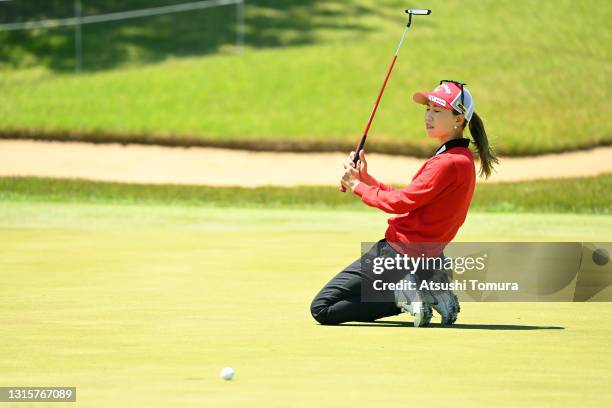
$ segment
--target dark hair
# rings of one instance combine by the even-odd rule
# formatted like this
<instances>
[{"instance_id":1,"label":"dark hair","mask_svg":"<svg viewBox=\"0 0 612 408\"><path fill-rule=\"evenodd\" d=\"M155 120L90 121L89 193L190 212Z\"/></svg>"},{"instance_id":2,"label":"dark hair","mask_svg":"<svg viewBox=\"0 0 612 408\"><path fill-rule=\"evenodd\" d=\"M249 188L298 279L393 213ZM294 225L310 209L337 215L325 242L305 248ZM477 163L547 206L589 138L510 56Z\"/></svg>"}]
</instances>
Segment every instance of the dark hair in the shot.
<instances>
[{"instance_id":1,"label":"dark hair","mask_svg":"<svg viewBox=\"0 0 612 408\"><path fill-rule=\"evenodd\" d=\"M484 126L483 122L479 116L474 112L470 121L469 122L469 127L470 133L476 145L476 149L480 160L480 168L479 175L487 178L491 175L493 168L493 164L498 164L499 160L496 154L489 144L488 138ZM468 122L464 120L463 125L464 130ZM451 111L456 115L460 114L454 110Z\"/></svg>"}]
</instances>

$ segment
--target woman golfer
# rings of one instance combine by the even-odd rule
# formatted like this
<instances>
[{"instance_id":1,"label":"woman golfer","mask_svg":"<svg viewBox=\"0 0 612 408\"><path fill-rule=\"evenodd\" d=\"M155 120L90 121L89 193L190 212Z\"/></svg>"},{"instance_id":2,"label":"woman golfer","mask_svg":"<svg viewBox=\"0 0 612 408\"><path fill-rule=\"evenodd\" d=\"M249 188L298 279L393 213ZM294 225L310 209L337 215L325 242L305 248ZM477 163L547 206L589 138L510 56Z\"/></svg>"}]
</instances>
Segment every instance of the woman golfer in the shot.
<instances>
[{"instance_id":1,"label":"woman golfer","mask_svg":"<svg viewBox=\"0 0 612 408\"><path fill-rule=\"evenodd\" d=\"M474 102L471 94L464 83L444 79L432 92L418 92L413 95L413 101L427 106L425 116L425 125L428 136L438 140L439 146L434 155L424 163L407 187L399 189L381 183L369 173L364 153L361 151L357 165L353 165L354 152L344 163L345 172L341 181L343 186L358 196L367 205L395 215L389 219L385 237L360 258L344 269L320 290L311 304L311 314L320 324L337 324L349 321L370 321L407 312L414 316L416 326L427 326L432 318L432 306L440 314L443 325L453 324L460 309L458 300L452 291L438 291L427 298L418 291L406 290L395 290L392 297L382 301L371 301L364 292L378 276L373 276L371 266L375 258L405 256L415 257L423 256L444 258L443 249L454 237L465 220L474 192L476 175L473 157L469 148L470 140L463 137L463 131L468 126L480 160L480 175L486 178L491 174L493 166L498 160L490 147L482 121L474 111ZM432 272L424 269L411 276L432 276Z\"/></svg>"}]
</instances>

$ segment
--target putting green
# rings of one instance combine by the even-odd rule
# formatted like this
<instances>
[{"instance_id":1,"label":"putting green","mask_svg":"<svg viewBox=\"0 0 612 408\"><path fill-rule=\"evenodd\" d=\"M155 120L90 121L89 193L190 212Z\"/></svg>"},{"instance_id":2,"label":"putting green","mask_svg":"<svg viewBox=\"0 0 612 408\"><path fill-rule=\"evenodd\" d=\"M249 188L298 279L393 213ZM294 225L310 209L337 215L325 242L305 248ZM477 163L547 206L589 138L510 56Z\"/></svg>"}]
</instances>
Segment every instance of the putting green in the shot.
<instances>
[{"instance_id":1,"label":"putting green","mask_svg":"<svg viewBox=\"0 0 612 408\"><path fill-rule=\"evenodd\" d=\"M366 212L222 209L191 207L126 206L0 202L0 268L3 280L0 290L0 383L5 386L76 386L79 405L94 407L247 406L251 407L382 406L393 404L440 406L611 406L610 375L612 368L609 340L612 335L612 305L606 303L490 304L465 303L457 327L413 329L406 315L375 323L329 327L316 324L309 315L308 304L318 289L338 270L358 256L359 241L379 239L384 229L384 216ZM540 214L473 214L469 218L458 240L610 240L612 216ZM218 372L226 365L236 369L235 381L222 382Z\"/></svg>"}]
</instances>

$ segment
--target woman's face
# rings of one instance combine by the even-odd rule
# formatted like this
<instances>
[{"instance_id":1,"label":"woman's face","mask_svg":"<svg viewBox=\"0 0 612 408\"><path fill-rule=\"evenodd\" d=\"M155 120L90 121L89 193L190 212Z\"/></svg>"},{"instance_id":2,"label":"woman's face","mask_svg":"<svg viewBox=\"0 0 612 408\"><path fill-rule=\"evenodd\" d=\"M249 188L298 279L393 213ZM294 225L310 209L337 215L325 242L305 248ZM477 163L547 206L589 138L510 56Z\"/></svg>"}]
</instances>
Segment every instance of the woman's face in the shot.
<instances>
[{"instance_id":1,"label":"woman's face","mask_svg":"<svg viewBox=\"0 0 612 408\"><path fill-rule=\"evenodd\" d=\"M454 126L458 126L458 117L453 114L451 110L441 108L436 105L429 103L426 108L425 121L426 130L429 137L440 139L445 139L458 131Z\"/></svg>"}]
</instances>

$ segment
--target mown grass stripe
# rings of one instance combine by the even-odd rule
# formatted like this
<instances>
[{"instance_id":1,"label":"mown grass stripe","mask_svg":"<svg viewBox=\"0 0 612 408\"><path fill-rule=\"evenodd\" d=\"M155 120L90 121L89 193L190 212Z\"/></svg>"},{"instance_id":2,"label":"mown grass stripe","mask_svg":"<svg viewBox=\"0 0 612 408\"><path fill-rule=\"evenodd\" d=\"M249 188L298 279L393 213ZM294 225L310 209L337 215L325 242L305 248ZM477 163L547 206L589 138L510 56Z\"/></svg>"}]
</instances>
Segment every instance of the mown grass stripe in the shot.
<instances>
[{"instance_id":1,"label":"mown grass stripe","mask_svg":"<svg viewBox=\"0 0 612 408\"><path fill-rule=\"evenodd\" d=\"M0 201L32 201L143 204L271 208L340 208L360 210L368 209L353 194L340 194L336 188L327 186L265 187L256 188L137 184L98 182L79 180L26 177L0 177ZM612 189L612 173L603 176L552 180L539 180L526 182L479 184L471 207L472 211L493 212L543 212L605 214L612 214L612 202L609 198L609 193Z\"/></svg>"}]
</instances>

